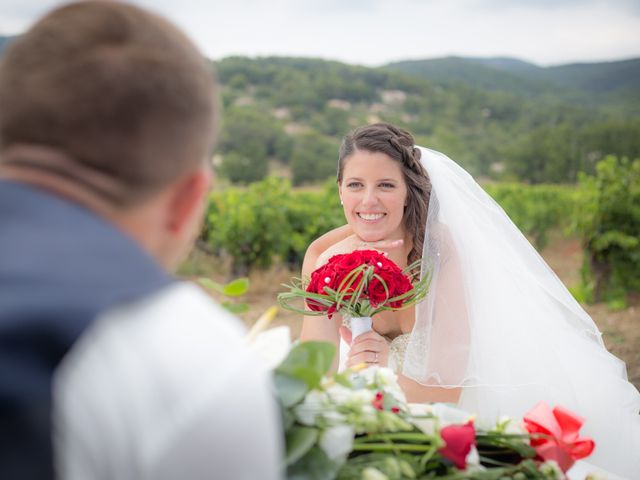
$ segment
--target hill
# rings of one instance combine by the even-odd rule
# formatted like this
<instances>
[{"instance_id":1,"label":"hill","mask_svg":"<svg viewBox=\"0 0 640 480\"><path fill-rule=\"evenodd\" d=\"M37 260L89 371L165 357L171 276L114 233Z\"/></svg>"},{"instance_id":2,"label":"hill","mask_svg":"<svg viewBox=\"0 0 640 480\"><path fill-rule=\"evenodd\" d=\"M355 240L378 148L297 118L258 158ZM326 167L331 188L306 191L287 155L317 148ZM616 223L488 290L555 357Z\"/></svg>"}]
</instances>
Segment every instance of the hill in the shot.
<instances>
[{"instance_id":1,"label":"hill","mask_svg":"<svg viewBox=\"0 0 640 480\"><path fill-rule=\"evenodd\" d=\"M596 100L602 105L608 102L617 103L623 94L634 100L636 111L640 94L640 59L635 59L597 63L579 63L547 67L542 67L513 58L479 58L447 57L437 59L415 60L391 63L385 66L394 70L418 75L440 84L454 83L466 85L473 88L508 91L529 98L538 96L559 93L575 100L581 98L589 102ZM600 97L594 100L594 94Z\"/></svg>"},{"instance_id":2,"label":"hill","mask_svg":"<svg viewBox=\"0 0 640 480\"><path fill-rule=\"evenodd\" d=\"M550 79L538 77L542 68L513 59L445 59L405 63L409 68L370 68L317 59L272 57L257 58L229 57L215 64L223 88L226 113L221 145L221 155L230 154L234 164L242 165L252 159L267 157L290 166L294 182L299 183L322 179L335 174L335 153L340 137L352 127L377 121L389 121L411 130L419 143L445 152L476 175L539 182L573 182L580 171L591 172L598 160L608 153L640 157L640 108L626 97L614 98L610 91L588 93L577 88L562 86ZM246 165L233 172L221 170L236 182L247 177ZM552 70L558 77L569 78L570 70ZM248 137L266 139L260 142L245 141Z\"/></svg>"}]
</instances>

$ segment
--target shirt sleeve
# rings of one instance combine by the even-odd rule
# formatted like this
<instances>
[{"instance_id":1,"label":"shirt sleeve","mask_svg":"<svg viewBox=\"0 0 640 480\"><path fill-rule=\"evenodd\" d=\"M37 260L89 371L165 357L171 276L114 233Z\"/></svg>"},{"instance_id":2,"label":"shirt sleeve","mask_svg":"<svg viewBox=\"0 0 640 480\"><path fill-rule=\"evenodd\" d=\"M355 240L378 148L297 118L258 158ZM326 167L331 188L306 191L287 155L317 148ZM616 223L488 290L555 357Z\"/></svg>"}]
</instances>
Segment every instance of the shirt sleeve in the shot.
<instances>
[{"instance_id":1,"label":"shirt sleeve","mask_svg":"<svg viewBox=\"0 0 640 480\"><path fill-rule=\"evenodd\" d=\"M281 478L282 436L279 415L271 389L271 375L251 353L244 340L244 331L239 322L193 285L177 284L141 301L105 313L83 336L64 360L54 378L54 453L59 477L71 480L89 478L99 479L240 478Z\"/></svg>"}]
</instances>

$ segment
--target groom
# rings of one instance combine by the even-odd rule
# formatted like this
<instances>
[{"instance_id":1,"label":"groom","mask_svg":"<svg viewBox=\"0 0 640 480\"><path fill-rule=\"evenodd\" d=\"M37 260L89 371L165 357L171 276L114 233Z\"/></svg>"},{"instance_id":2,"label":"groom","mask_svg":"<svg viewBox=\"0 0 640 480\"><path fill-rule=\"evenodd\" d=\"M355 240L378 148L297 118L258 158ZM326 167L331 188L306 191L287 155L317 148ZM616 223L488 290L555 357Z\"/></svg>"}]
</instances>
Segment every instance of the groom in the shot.
<instances>
[{"instance_id":1,"label":"groom","mask_svg":"<svg viewBox=\"0 0 640 480\"><path fill-rule=\"evenodd\" d=\"M0 66L0 477L9 479L52 478L55 474L64 479L275 478L279 476L280 435L275 407L269 392L269 377L247 352L240 323L211 301L199 289L169 276L190 248L201 221L211 176L207 161L218 124L215 86L208 65L185 35L164 19L141 9L116 2L89 1L61 7L43 18L7 50Z\"/></svg>"}]
</instances>

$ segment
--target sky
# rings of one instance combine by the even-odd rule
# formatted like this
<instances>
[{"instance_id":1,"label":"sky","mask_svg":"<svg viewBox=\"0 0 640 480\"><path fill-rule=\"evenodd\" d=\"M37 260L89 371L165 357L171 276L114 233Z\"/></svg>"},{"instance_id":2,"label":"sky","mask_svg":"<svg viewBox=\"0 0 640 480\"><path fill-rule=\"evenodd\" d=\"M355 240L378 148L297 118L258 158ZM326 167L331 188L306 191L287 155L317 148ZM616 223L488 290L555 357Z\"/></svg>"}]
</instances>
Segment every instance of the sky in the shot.
<instances>
[{"instance_id":1,"label":"sky","mask_svg":"<svg viewBox=\"0 0 640 480\"><path fill-rule=\"evenodd\" d=\"M131 2L153 10L169 18L185 30L208 57L216 60L232 55L253 56L296 56L324 58L377 67L392 61L450 56L490 57L503 56L514 57L543 66L580 62L600 62L640 57L640 0L267 0L135 0ZM1 0L0 5L0 34L16 34L24 31L39 16L63 2L55 0Z\"/></svg>"}]
</instances>

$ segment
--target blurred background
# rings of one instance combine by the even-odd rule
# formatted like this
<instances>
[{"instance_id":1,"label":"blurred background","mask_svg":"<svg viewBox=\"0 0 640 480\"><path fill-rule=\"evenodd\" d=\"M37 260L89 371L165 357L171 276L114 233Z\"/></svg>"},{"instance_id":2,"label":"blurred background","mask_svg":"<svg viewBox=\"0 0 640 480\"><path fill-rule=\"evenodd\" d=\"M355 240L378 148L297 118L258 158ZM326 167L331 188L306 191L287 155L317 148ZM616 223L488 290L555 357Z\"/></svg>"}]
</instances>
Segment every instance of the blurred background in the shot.
<instances>
[{"instance_id":1,"label":"blurred background","mask_svg":"<svg viewBox=\"0 0 640 480\"><path fill-rule=\"evenodd\" d=\"M221 284L246 275L250 280L249 292L233 302L249 306L241 316L249 325L273 302L282 282L298 274L305 249L314 238L344 222L335 187L337 148L344 133L357 126L377 121L389 121L411 130L418 143L444 152L465 167L504 208L599 325L608 348L627 362L630 379L640 387L640 2L636 0L463 0L451 3L440 0L287 0L257 1L158 0L133 2L161 13L180 25L193 38L211 62L221 85L224 114L219 143L211 158L217 174L204 227L197 246L179 273L187 278L209 277ZM17 0L0 3L0 51L42 14L63 1ZM301 318L280 311L276 323L290 324L294 337L299 331Z\"/></svg>"}]
</instances>

